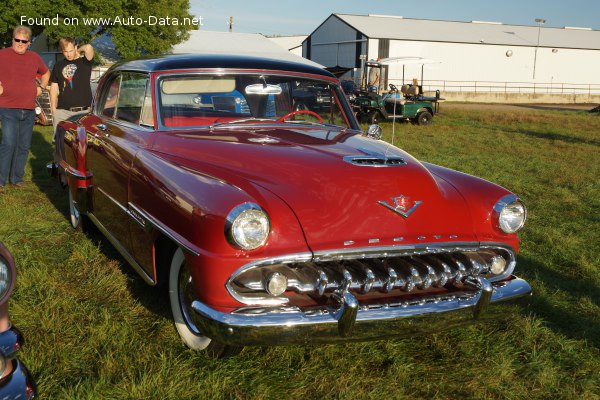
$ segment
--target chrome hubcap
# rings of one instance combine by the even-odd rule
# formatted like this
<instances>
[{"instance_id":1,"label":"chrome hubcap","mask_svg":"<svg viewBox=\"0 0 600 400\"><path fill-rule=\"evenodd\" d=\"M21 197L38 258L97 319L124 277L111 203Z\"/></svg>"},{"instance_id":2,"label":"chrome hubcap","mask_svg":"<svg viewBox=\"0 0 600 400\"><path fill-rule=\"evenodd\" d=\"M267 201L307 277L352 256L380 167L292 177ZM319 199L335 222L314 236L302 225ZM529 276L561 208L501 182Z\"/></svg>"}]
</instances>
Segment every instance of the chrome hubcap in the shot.
<instances>
[{"instance_id":1,"label":"chrome hubcap","mask_svg":"<svg viewBox=\"0 0 600 400\"><path fill-rule=\"evenodd\" d=\"M187 325L191 331L200 336L200 332L193 321L192 317L194 312L192 308L192 303L196 298L196 293L192 282L192 278L185 264L185 262L181 267L179 274L178 287L178 292L179 302L183 317Z\"/></svg>"}]
</instances>

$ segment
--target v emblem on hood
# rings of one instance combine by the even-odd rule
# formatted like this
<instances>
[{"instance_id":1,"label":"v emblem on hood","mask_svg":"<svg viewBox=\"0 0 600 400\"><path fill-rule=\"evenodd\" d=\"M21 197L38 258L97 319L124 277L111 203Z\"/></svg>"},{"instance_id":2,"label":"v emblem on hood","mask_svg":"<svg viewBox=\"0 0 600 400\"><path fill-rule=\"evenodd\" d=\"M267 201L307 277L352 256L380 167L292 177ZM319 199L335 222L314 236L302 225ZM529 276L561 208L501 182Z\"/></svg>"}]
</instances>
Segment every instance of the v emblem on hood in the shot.
<instances>
[{"instance_id":1,"label":"v emblem on hood","mask_svg":"<svg viewBox=\"0 0 600 400\"><path fill-rule=\"evenodd\" d=\"M407 218L418 208L422 201L417 201L411 202L410 198L401 194L400 196L391 199L393 204L390 204L385 201L378 201L378 203L392 211L400 215L405 218Z\"/></svg>"}]
</instances>

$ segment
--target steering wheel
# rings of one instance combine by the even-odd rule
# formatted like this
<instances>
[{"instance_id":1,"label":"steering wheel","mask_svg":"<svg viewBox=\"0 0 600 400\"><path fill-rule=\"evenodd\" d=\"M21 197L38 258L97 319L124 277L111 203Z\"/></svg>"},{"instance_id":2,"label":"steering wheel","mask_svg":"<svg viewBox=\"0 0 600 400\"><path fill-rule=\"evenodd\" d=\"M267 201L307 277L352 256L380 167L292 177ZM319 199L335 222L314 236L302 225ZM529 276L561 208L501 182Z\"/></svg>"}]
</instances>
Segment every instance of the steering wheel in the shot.
<instances>
[{"instance_id":1,"label":"steering wheel","mask_svg":"<svg viewBox=\"0 0 600 400\"><path fill-rule=\"evenodd\" d=\"M297 110L288 113L281 117L276 121L278 123L283 122L290 117L300 114L307 114L311 115L315 117L316 117L322 124L323 120L320 115L310 110Z\"/></svg>"},{"instance_id":2,"label":"steering wheel","mask_svg":"<svg viewBox=\"0 0 600 400\"><path fill-rule=\"evenodd\" d=\"M398 90L396 86L390 83L389 86L391 92L398 92Z\"/></svg>"}]
</instances>

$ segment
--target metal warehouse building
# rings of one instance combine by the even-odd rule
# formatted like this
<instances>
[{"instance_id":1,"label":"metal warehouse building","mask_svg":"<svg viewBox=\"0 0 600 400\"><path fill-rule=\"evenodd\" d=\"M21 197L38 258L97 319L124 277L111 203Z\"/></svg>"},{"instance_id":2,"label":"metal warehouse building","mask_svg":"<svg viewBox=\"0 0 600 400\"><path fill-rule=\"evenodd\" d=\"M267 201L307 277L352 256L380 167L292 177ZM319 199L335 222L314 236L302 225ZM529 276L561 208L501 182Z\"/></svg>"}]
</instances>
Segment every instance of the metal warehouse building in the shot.
<instances>
[{"instance_id":1,"label":"metal warehouse building","mask_svg":"<svg viewBox=\"0 0 600 400\"><path fill-rule=\"evenodd\" d=\"M341 66L354 69L347 74L357 79L361 72L361 58L376 59L411 56L433 59L441 63L425 65L423 86L428 90L441 89L446 96L461 93L465 96L484 96L501 101L519 97L541 101L597 102L600 92L600 31L577 27L544 28L540 19L537 26L521 26L481 21L461 22L411 19L393 16L332 14L306 38L303 44L303 56L327 67ZM394 61L385 68L382 82L398 84L404 79L421 78L421 65L403 65Z\"/></svg>"}]
</instances>

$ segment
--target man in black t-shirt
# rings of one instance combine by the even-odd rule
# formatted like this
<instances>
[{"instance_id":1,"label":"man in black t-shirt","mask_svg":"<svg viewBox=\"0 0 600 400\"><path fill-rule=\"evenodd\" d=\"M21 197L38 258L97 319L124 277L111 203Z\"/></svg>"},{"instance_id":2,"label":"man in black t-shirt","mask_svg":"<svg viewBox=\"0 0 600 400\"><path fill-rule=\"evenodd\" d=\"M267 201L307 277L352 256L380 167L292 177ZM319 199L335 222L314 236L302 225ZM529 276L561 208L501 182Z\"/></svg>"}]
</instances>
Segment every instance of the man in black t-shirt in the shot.
<instances>
[{"instance_id":1,"label":"man in black t-shirt","mask_svg":"<svg viewBox=\"0 0 600 400\"><path fill-rule=\"evenodd\" d=\"M56 129L58 122L67 119L73 115L88 112L91 104L92 96L90 81L92 66L91 61L94 55L94 49L89 43L78 47L73 38L62 38L59 42L60 47L65 59L56 63L50 78L51 84L50 93L51 105L53 114L54 138L56 140Z\"/></svg>"}]
</instances>

